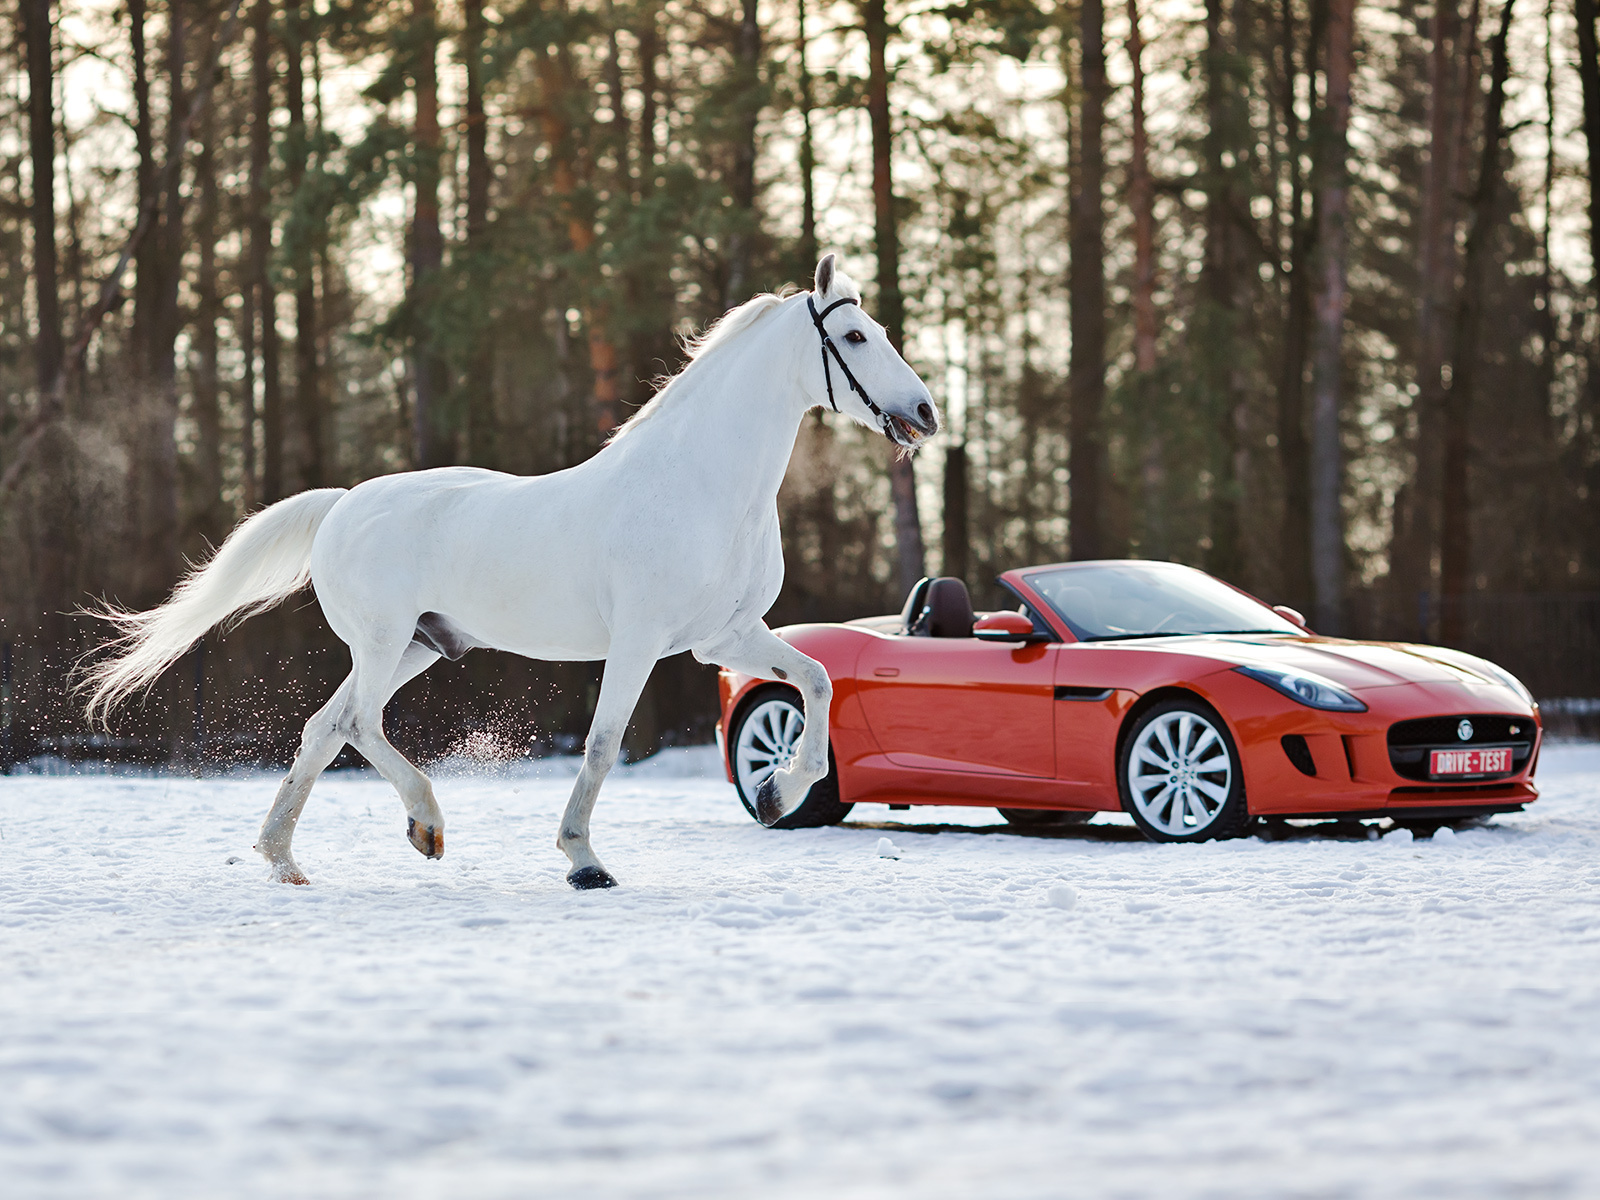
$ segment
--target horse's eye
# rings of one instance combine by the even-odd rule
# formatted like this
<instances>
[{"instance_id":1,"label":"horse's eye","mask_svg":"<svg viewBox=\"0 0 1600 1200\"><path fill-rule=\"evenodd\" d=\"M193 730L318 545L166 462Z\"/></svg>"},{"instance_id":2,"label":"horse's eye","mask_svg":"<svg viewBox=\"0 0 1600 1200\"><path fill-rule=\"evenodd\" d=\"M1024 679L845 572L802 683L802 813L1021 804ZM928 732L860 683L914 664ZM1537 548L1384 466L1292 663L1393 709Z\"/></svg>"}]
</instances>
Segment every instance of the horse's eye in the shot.
<instances>
[{"instance_id":1,"label":"horse's eye","mask_svg":"<svg viewBox=\"0 0 1600 1200\"><path fill-rule=\"evenodd\" d=\"M850 343L855 344L863 343L867 340L864 334L858 330L852 330L845 334L845 340Z\"/></svg>"}]
</instances>

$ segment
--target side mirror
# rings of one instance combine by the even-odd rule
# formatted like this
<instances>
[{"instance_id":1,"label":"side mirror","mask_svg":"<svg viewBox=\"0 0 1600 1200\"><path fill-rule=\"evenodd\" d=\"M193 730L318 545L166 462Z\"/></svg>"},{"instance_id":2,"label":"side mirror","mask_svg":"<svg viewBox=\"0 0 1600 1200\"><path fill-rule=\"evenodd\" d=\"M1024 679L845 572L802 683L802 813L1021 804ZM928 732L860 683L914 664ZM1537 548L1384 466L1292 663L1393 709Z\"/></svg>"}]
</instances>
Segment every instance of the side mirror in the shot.
<instances>
[{"instance_id":1,"label":"side mirror","mask_svg":"<svg viewBox=\"0 0 1600 1200\"><path fill-rule=\"evenodd\" d=\"M980 640L994 642L1027 642L1035 636L1035 629L1031 619L1018 612L1003 611L984 616L976 621L973 627L973 636Z\"/></svg>"},{"instance_id":2,"label":"side mirror","mask_svg":"<svg viewBox=\"0 0 1600 1200\"><path fill-rule=\"evenodd\" d=\"M1284 605L1274 605L1272 611L1290 621L1302 629L1309 631L1307 620L1297 609Z\"/></svg>"}]
</instances>

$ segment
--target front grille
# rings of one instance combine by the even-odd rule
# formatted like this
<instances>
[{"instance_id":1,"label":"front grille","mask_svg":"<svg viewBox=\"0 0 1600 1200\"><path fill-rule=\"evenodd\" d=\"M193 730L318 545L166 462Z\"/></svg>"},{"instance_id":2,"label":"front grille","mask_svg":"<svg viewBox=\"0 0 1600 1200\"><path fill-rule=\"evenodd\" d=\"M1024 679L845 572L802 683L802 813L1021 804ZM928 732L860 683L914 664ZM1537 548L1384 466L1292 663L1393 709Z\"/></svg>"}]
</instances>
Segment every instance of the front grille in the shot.
<instances>
[{"instance_id":1,"label":"front grille","mask_svg":"<svg viewBox=\"0 0 1600 1200\"><path fill-rule=\"evenodd\" d=\"M1391 765L1402 778L1431 782L1434 778L1429 772L1430 751L1437 749L1456 749L1479 746L1510 746L1512 750L1512 770L1492 777L1502 778L1517 774L1527 766L1532 751L1535 725L1531 718L1486 714L1461 714L1456 716L1424 718L1396 723L1388 730L1388 748ZM1464 719L1472 724L1472 736L1465 741L1459 737L1459 725Z\"/></svg>"}]
</instances>

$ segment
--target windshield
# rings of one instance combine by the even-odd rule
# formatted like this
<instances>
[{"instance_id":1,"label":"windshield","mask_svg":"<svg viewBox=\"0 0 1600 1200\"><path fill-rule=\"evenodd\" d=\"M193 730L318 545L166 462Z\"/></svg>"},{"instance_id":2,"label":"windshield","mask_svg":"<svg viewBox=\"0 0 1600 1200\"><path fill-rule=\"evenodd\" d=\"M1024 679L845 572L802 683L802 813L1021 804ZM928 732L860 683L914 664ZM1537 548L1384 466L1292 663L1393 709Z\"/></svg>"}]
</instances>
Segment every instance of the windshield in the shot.
<instances>
[{"instance_id":1,"label":"windshield","mask_svg":"<svg viewBox=\"0 0 1600 1200\"><path fill-rule=\"evenodd\" d=\"M1148 636L1218 633L1264 633L1302 635L1303 630L1265 606L1203 572L1176 563L1130 562L1077 564L1024 575L1024 579L1054 609L1080 641L1096 641Z\"/></svg>"}]
</instances>

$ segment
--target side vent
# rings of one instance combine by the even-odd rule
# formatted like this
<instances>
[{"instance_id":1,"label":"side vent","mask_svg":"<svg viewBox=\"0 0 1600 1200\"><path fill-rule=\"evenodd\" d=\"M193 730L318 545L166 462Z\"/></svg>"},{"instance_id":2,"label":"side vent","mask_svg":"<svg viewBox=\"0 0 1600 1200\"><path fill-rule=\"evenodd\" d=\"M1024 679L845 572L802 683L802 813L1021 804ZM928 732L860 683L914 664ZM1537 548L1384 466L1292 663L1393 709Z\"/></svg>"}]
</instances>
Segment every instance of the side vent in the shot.
<instances>
[{"instance_id":1,"label":"side vent","mask_svg":"<svg viewBox=\"0 0 1600 1200\"><path fill-rule=\"evenodd\" d=\"M1348 770L1351 780L1356 780L1356 767L1352 735L1342 735L1341 738Z\"/></svg>"},{"instance_id":2,"label":"side vent","mask_svg":"<svg viewBox=\"0 0 1600 1200\"><path fill-rule=\"evenodd\" d=\"M1114 689L1106 687L1091 687L1055 685L1054 690L1054 696L1056 700L1076 701L1103 701L1111 696Z\"/></svg>"},{"instance_id":3,"label":"side vent","mask_svg":"<svg viewBox=\"0 0 1600 1200\"><path fill-rule=\"evenodd\" d=\"M1302 774L1309 777L1316 777L1316 767L1305 738L1301 735L1283 735L1280 740L1285 753L1292 765Z\"/></svg>"}]
</instances>

